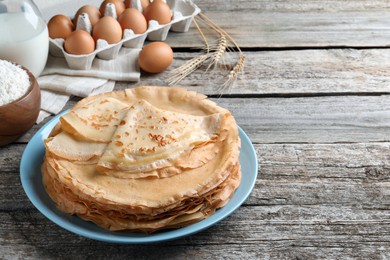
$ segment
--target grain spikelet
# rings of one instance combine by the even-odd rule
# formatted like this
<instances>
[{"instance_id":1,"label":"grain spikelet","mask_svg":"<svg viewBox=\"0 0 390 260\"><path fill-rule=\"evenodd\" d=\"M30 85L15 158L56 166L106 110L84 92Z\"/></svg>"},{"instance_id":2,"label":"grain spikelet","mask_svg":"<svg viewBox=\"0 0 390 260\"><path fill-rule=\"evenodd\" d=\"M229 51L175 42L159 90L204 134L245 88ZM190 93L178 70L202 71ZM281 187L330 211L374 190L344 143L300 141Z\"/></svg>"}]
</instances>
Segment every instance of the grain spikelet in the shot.
<instances>
[{"instance_id":1,"label":"grain spikelet","mask_svg":"<svg viewBox=\"0 0 390 260\"><path fill-rule=\"evenodd\" d=\"M209 65L207 69L208 70L212 67L214 67L215 68L219 63L222 57L226 51L227 49L227 40L225 35L221 33L219 37L218 45L216 46L214 51L212 54L211 60Z\"/></svg>"},{"instance_id":2,"label":"grain spikelet","mask_svg":"<svg viewBox=\"0 0 390 260\"><path fill-rule=\"evenodd\" d=\"M244 69L245 57L243 54L240 54L239 58L236 64L230 72L228 76L228 78L223 85L223 90L230 89L234 84L238 77L238 75L242 73Z\"/></svg>"},{"instance_id":3,"label":"grain spikelet","mask_svg":"<svg viewBox=\"0 0 390 260\"><path fill-rule=\"evenodd\" d=\"M194 23L197 28L197 29L201 36L205 45L204 50L205 53L199 56L193 58L171 72L172 76L168 79L169 85L175 85L204 64L210 57L209 52L210 52L210 48L207 40L195 19L194 18Z\"/></svg>"},{"instance_id":4,"label":"grain spikelet","mask_svg":"<svg viewBox=\"0 0 390 260\"><path fill-rule=\"evenodd\" d=\"M169 83L169 85L174 85L178 83L201 66L202 66L205 61L209 59L210 55L207 53L193 58L181 66L173 70L172 73L173 75L168 79Z\"/></svg>"},{"instance_id":5,"label":"grain spikelet","mask_svg":"<svg viewBox=\"0 0 390 260\"><path fill-rule=\"evenodd\" d=\"M225 65L225 69L230 70L227 75L227 79L221 86L220 90L221 94L232 87L240 74L242 73L244 69L245 57L237 43L229 34L205 15L203 13L199 13L199 15L193 20L203 40L205 45L203 54L193 58L171 72L172 76L168 80L170 85L174 85L178 83L193 72L198 69L203 65L208 65L206 71L213 67L215 69L218 65L222 65L225 54L234 53L238 50L238 59L234 67ZM217 44L210 46L205 36L199 26L197 22L198 21L202 23L217 33L219 37ZM231 43L234 47L229 47Z\"/></svg>"},{"instance_id":6,"label":"grain spikelet","mask_svg":"<svg viewBox=\"0 0 390 260\"><path fill-rule=\"evenodd\" d=\"M226 89L230 89L234 84L238 77L243 71L244 70L245 58L239 46L235 40L224 30L219 26L212 21L212 20L202 13L199 14L199 19L221 35L224 35L228 41L230 41L234 46L238 50L239 56L238 60L236 64L231 70L228 75L228 78L222 86L221 89L221 93L225 91Z\"/></svg>"}]
</instances>

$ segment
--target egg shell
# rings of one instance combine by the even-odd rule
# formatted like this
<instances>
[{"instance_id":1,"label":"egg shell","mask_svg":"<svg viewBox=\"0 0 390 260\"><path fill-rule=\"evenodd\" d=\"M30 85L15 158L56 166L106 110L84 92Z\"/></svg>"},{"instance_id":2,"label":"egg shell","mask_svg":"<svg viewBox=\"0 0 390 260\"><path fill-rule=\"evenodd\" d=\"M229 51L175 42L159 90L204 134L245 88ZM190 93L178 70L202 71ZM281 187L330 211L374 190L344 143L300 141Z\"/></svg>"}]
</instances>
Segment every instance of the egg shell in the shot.
<instances>
[{"instance_id":1,"label":"egg shell","mask_svg":"<svg viewBox=\"0 0 390 260\"><path fill-rule=\"evenodd\" d=\"M131 0L126 0L124 1L125 5L125 8L131 8Z\"/></svg>"},{"instance_id":2,"label":"egg shell","mask_svg":"<svg viewBox=\"0 0 390 260\"><path fill-rule=\"evenodd\" d=\"M148 23L151 19L157 21L160 25L164 24L168 24L171 20L172 19L172 15L169 7L164 1L160 0L155 0L149 5L148 5L144 11L144 15Z\"/></svg>"},{"instance_id":3,"label":"egg shell","mask_svg":"<svg viewBox=\"0 0 390 260\"><path fill-rule=\"evenodd\" d=\"M104 0L100 6L100 9L99 9L103 17L105 15L106 5L109 3L111 3L115 5L116 15L119 17L125 9L125 5L123 1L121 0Z\"/></svg>"},{"instance_id":4,"label":"egg shell","mask_svg":"<svg viewBox=\"0 0 390 260\"><path fill-rule=\"evenodd\" d=\"M92 53L95 49L95 42L91 35L85 31L83 30L77 30L73 32L65 39L64 44L64 48L66 52L70 54L81 55Z\"/></svg>"},{"instance_id":5,"label":"egg shell","mask_svg":"<svg viewBox=\"0 0 390 260\"><path fill-rule=\"evenodd\" d=\"M53 16L49 21L48 24L48 29L50 38L54 39L57 38L61 38L65 39L67 37L71 34L75 27L70 18L64 15L61 14Z\"/></svg>"},{"instance_id":6,"label":"egg shell","mask_svg":"<svg viewBox=\"0 0 390 260\"><path fill-rule=\"evenodd\" d=\"M74 25L77 26L77 22L80 14L85 13L87 13L90 20L92 26L93 26L98 22L102 15L101 14L99 10L96 6L89 5L85 5L80 8L79 8L74 17Z\"/></svg>"},{"instance_id":7,"label":"egg shell","mask_svg":"<svg viewBox=\"0 0 390 260\"><path fill-rule=\"evenodd\" d=\"M123 30L127 29L131 29L135 34L141 34L147 31L147 22L145 18L141 12L134 8L128 8L119 16L118 20Z\"/></svg>"},{"instance_id":8,"label":"egg shell","mask_svg":"<svg viewBox=\"0 0 390 260\"><path fill-rule=\"evenodd\" d=\"M163 42L154 42L146 45L141 51L138 59L138 63L141 69L147 72L152 73L158 73L163 71L169 67L173 61L174 56L171 47L167 44Z\"/></svg>"},{"instance_id":9,"label":"egg shell","mask_svg":"<svg viewBox=\"0 0 390 260\"><path fill-rule=\"evenodd\" d=\"M92 33L93 38L95 42L99 39L101 39L105 40L110 44L114 44L118 42L122 39L122 29L118 21L112 17L108 16L105 16L98 21L93 28Z\"/></svg>"}]
</instances>

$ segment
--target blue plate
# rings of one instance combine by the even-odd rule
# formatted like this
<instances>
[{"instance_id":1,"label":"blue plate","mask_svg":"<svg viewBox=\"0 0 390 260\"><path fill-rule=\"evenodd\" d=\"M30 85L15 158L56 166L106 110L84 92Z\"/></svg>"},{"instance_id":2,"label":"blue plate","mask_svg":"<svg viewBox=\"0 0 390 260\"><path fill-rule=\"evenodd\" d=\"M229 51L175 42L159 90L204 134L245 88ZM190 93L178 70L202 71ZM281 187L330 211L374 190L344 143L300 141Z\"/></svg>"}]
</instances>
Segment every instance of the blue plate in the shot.
<instances>
[{"instance_id":1,"label":"blue plate","mask_svg":"<svg viewBox=\"0 0 390 260\"><path fill-rule=\"evenodd\" d=\"M241 150L239 159L242 167L242 177L240 185L230 201L222 208L217 210L215 214L199 222L182 228L162 231L151 234L145 234L106 230L98 226L91 222L86 221L76 216L63 213L57 209L54 203L45 191L41 177L41 166L45 152L43 141L50 133L59 120L60 116L67 112L67 110L55 117L41 128L32 138L28 144L22 156L20 168L20 173L22 185L29 199L38 210L49 219L66 230L91 239L108 242L134 244L149 243L165 241L180 238L198 232L215 224L231 214L245 201L253 189L257 177L258 167L256 154L253 146L250 140L243 130L239 127L239 135L241 139Z\"/></svg>"}]
</instances>

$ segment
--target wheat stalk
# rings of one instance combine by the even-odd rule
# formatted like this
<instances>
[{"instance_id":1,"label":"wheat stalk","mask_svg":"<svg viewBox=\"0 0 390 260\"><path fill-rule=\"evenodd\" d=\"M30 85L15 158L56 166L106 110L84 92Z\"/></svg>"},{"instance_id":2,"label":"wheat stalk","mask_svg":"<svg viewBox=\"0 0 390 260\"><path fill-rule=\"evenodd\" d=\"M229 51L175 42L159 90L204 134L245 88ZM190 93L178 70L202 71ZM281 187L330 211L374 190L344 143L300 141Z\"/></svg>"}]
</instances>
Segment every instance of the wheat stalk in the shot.
<instances>
[{"instance_id":1,"label":"wheat stalk","mask_svg":"<svg viewBox=\"0 0 390 260\"><path fill-rule=\"evenodd\" d=\"M172 76L168 79L169 83L169 85L175 85L181 81L190 74L196 70L204 64L209 58L210 47L207 40L195 19L194 20L194 24L196 25L197 29L201 36L205 45L204 50L205 54L193 58L174 70L172 70Z\"/></svg>"},{"instance_id":2,"label":"wheat stalk","mask_svg":"<svg viewBox=\"0 0 390 260\"><path fill-rule=\"evenodd\" d=\"M172 70L172 76L168 79L170 85L174 85L178 83L190 74L201 67L204 64L208 63L207 72L212 67L217 68L215 67L219 64L225 53L231 52L235 52L234 48L229 48L229 42L232 43L235 48L239 53L239 56L237 62L234 67L233 66L228 74L227 79L221 87L221 91L225 91L227 88L231 88L234 84L239 76L244 70L245 57L237 43L228 33L202 13L199 13L199 15L195 17L194 22L205 44L204 51L205 53L199 56L193 58L174 70ZM197 20L201 22L219 34L218 43L214 46L210 47L206 38L199 26Z\"/></svg>"},{"instance_id":3,"label":"wheat stalk","mask_svg":"<svg viewBox=\"0 0 390 260\"><path fill-rule=\"evenodd\" d=\"M169 83L169 85L175 85L178 83L201 66L203 65L206 60L210 57L209 53L207 53L193 58L181 66L173 70L172 73L173 75L168 79Z\"/></svg>"},{"instance_id":4,"label":"wheat stalk","mask_svg":"<svg viewBox=\"0 0 390 260\"><path fill-rule=\"evenodd\" d=\"M199 15L200 20L211 27L212 29L216 31L221 35L223 35L235 46L239 53L239 57L237 62L236 64L231 70L228 75L228 79L226 80L222 86L222 91L233 86L237 79L239 75L240 74L244 72L245 57L236 41L224 30L205 15L201 12Z\"/></svg>"},{"instance_id":5,"label":"wheat stalk","mask_svg":"<svg viewBox=\"0 0 390 260\"><path fill-rule=\"evenodd\" d=\"M233 44L236 47L240 54L242 54L242 52L239 46L235 40L224 30L219 26L212 21L212 20L202 13L198 13L200 14L198 15L201 20L209 26L216 31L221 34L224 34Z\"/></svg>"},{"instance_id":6,"label":"wheat stalk","mask_svg":"<svg viewBox=\"0 0 390 260\"><path fill-rule=\"evenodd\" d=\"M219 62L226 51L227 49L227 42L226 37L224 34L220 34L218 43L213 52L212 55L210 63L207 69L208 70L212 67L214 66L214 69L219 63Z\"/></svg>"},{"instance_id":7,"label":"wheat stalk","mask_svg":"<svg viewBox=\"0 0 390 260\"><path fill-rule=\"evenodd\" d=\"M230 72L228 76L228 78L222 86L222 90L225 90L226 88L230 89L233 86L237 79L239 74L243 72L244 70L245 56L242 54L240 54L239 58L236 64Z\"/></svg>"}]
</instances>

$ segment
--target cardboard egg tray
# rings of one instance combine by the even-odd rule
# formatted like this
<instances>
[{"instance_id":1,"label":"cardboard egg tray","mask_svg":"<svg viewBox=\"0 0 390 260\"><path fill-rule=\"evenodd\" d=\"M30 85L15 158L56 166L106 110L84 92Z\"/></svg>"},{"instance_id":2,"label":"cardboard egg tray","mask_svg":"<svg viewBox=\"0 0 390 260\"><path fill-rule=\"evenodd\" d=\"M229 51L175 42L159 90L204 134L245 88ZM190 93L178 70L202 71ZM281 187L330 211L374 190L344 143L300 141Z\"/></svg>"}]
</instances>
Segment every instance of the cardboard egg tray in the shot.
<instances>
[{"instance_id":1,"label":"cardboard egg tray","mask_svg":"<svg viewBox=\"0 0 390 260\"><path fill-rule=\"evenodd\" d=\"M166 1L170 8L172 13L172 19L170 23L162 25L158 24L158 22L153 20L149 21L148 28L146 32L142 34L134 34L132 30L125 30L122 40L115 44L109 44L104 40L98 39L95 51L86 55L74 55L66 52L63 47L64 39L50 39L49 50L51 55L58 57L64 57L69 67L69 68L77 70L87 70L91 68L93 60L97 58L105 60L110 60L116 58L121 48L142 48L145 40L147 39L151 41L165 41L168 35L169 31L180 32L187 32L191 24L192 20L201 10L190 0L168 0ZM139 1L132 1L134 7L141 11L143 11Z\"/></svg>"}]
</instances>

